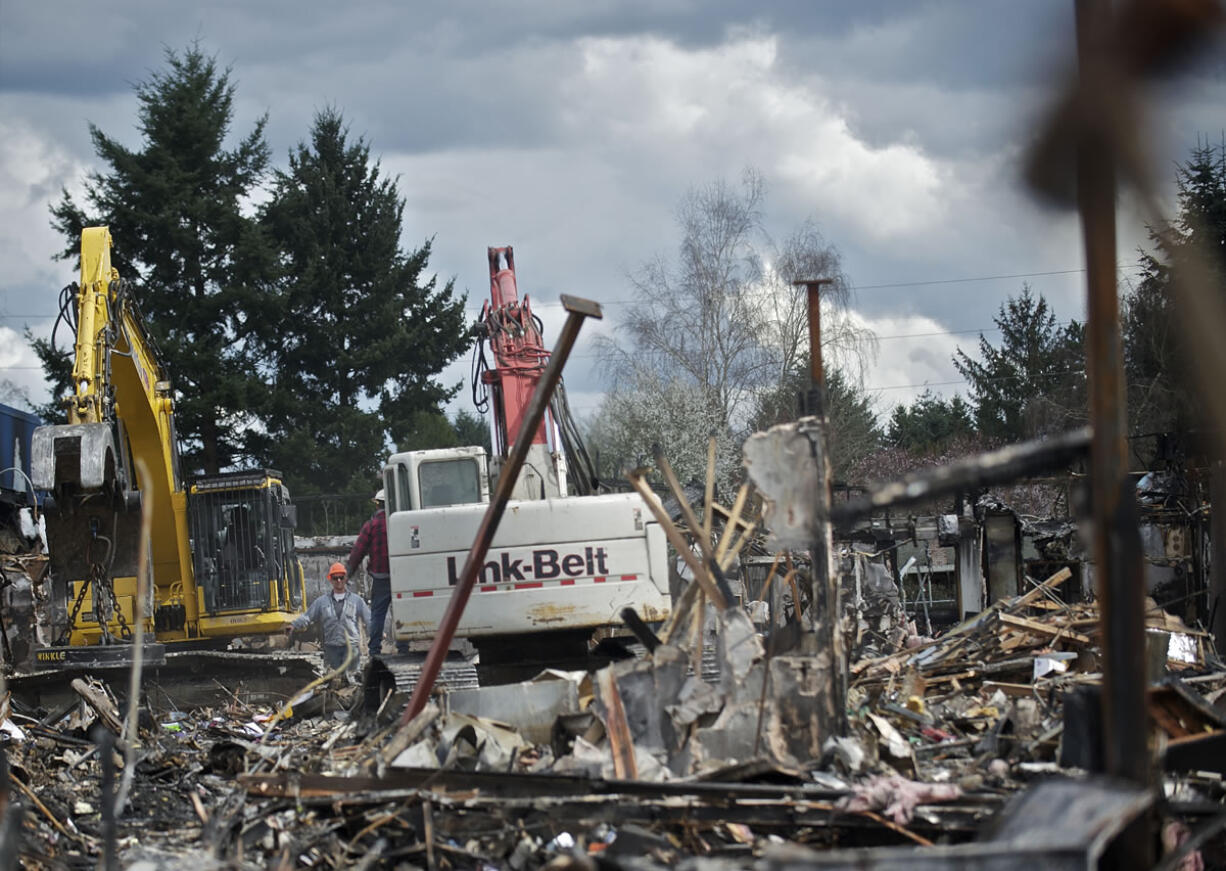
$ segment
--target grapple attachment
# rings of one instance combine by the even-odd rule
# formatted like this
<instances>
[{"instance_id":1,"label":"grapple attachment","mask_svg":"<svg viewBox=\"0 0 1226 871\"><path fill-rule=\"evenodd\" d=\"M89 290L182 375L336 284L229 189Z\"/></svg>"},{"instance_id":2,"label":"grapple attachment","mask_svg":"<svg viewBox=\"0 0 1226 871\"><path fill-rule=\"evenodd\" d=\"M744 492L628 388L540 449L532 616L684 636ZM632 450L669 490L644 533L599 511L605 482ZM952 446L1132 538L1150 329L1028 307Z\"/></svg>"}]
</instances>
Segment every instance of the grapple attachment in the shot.
<instances>
[{"instance_id":1,"label":"grapple attachment","mask_svg":"<svg viewBox=\"0 0 1226 871\"><path fill-rule=\"evenodd\" d=\"M104 422L38 427L33 434L31 449L32 476L35 488L51 492L44 506L51 569L60 578L88 578L91 564L102 563L112 577L136 575L140 536L140 493L129 486L122 473L112 427Z\"/></svg>"}]
</instances>

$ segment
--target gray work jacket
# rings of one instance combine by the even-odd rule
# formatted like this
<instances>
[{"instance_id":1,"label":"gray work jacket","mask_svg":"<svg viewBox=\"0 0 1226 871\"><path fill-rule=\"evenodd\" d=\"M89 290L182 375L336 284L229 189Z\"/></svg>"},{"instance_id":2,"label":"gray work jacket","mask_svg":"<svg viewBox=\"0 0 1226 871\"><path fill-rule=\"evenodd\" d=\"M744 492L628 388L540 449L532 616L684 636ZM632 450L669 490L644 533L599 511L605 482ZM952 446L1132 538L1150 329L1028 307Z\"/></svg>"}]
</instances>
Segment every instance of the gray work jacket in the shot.
<instances>
[{"instance_id":1,"label":"gray work jacket","mask_svg":"<svg viewBox=\"0 0 1226 871\"><path fill-rule=\"evenodd\" d=\"M313 623L320 623L323 628L323 644L345 646L346 642L345 634L347 630L350 639L356 650L359 645L359 636L357 618L361 619L364 625L369 624L370 614L366 602L355 593L348 590L338 619L332 593L329 592L315 599L304 614L295 619L292 624L295 629L303 629Z\"/></svg>"}]
</instances>

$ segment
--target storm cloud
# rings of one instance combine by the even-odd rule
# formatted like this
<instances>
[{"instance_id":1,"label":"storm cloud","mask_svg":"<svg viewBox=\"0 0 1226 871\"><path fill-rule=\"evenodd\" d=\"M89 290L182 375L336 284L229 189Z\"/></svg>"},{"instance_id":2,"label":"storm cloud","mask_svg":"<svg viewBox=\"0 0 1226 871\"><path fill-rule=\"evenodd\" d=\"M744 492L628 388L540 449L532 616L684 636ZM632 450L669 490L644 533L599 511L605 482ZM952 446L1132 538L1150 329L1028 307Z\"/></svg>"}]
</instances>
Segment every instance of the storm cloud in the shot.
<instances>
[{"instance_id":1,"label":"storm cloud","mask_svg":"<svg viewBox=\"0 0 1226 871\"><path fill-rule=\"evenodd\" d=\"M766 226L779 239L809 217L842 253L860 321L887 337L868 379L886 408L932 384L945 393L959 388L947 357L957 345L970 349L1006 296L1028 281L1064 319L1081 316L1081 258L1076 221L1033 204L1018 181L1018 164L1054 87L1071 70L1072 2L781 2L403 3L205 2L184 7L149 0L109 3L6 4L0 8L0 106L7 134L0 144L1 253L6 265L0 298L0 378L25 387L37 402L47 394L20 330L48 333L59 288L74 278L67 263L51 259L63 244L48 227L48 207L64 185L77 192L94 162L87 123L136 145L134 85L161 66L164 51L197 43L232 69L237 85L236 135L267 112L269 141L279 165L322 107L337 106L398 181L405 200L405 246L434 239L433 268L468 291L474 315L486 293L485 245L515 245L522 290L539 299L550 331L561 325L556 295L569 292L606 302L609 333L631 292L626 272L675 246L674 206L688 188L756 168L767 182ZM1151 136L1155 165L1164 173L1204 134L1218 135L1223 120L1222 41L1205 61L1154 90ZM576 404L593 409L603 387L588 344L582 344L567 374ZM1125 280L1147 233L1126 196L1121 199L1120 256ZM466 376L467 360L448 368L449 382Z\"/></svg>"}]
</instances>

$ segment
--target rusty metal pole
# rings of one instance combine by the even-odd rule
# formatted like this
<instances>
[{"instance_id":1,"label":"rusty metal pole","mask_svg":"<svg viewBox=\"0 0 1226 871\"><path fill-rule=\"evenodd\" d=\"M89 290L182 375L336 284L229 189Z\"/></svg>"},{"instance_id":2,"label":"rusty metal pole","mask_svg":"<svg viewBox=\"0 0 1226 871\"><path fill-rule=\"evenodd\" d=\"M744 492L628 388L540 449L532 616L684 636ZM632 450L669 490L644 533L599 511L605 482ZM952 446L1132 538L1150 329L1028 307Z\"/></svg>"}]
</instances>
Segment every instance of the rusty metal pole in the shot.
<instances>
[{"instance_id":1,"label":"rusty metal pole","mask_svg":"<svg viewBox=\"0 0 1226 871\"><path fill-rule=\"evenodd\" d=\"M832 278L796 280L792 285L805 287L807 294L808 327L810 346L810 386L802 401L801 408L803 414L824 418L825 414L825 383L823 363L821 351L820 298L821 286L834 283Z\"/></svg>"},{"instance_id":2,"label":"rusty metal pole","mask_svg":"<svg viewBox=\"0 0 1226 871\"><path fill-rule=\"evenodd\" d=\"M846 734L846 699L848 675L839 626L840 609L837 576L833 564L833 532L830 517L832 497L825 396L825 381L821 347L820 298L821 286L834 283L832 278L799 280L793 284L806 287L807 296L810 355L810 384L801 407L805 415L818 418L816 437L820 443L814 446L819 462L818 512L823 521L810 549L811 563L810 613L813 629L812 636L813 652L829 663L829 701L834 728L841 735Z\"/></svg>"},{"instance_id":3,"label":"rusty metal pole","mask_svg":"<svg viewBox=\"0 0 1226 871\"><path fill-rule=\"evenodd\" d=\"M1087 267L1087 359L1090 415L1092 420L1091 471L1095 566L1103 644L1103 744L1106 772L1145 785L1149 779L1143 579L1133 491L1126 476L1125 404L1117 291L1115 211L1116 182L1112 143L1106 139L1106 131L1086 125L1077 144L1077 190ZM1109 4L1106 0L1076 0L1076 21L1079 70L1084 95L1110 92L1107 45L1113 31Z\"/></svg>"},{"instance_id":4,"label":"rusty metal pole","mask_svg":"<svg viewBox=\"0 0 1226 871\"><path fill-rule=\"evenodd\" d=\"M602 319L601 306L596 302L562 294L560 300L569 314L546 368L529 403L511 451L500 471L494 495L482 521L424 664L413 694L399 721L401 725L407 724L425 707L478 576L483 568L485 559L527 454L585 318Z\"/></svg>"},{"instance_id":5,"label":"rusty metal pole","mask_svg":"<svg viewBox=\"0 0 1226 871\"><path fill-rule=\"evenodd\" d=\"M1211 561L1208 603L1212 620L1209 627L1219 651L1226 650L1226 461L1219 457L1210 464L1210 504L1211 508L1210 523ZM1217 506L1217 510L1212 510L1212 506Z\"/></svg>"}]
</instances>

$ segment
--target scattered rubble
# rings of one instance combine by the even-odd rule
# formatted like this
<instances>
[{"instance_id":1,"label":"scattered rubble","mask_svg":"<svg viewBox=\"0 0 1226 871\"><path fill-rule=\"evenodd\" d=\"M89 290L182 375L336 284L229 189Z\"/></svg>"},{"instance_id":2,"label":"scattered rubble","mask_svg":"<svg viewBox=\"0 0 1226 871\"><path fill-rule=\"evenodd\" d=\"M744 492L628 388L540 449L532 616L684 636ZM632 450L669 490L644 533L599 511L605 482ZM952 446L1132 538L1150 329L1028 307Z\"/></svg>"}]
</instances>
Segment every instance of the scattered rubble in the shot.
<instances>
[{"instance_id":1,"label":"scattered rubble","mask_svg":"<svg viewBox=\"0 0 1226 871\"><path fill-rule=\"evenodd\" d=\"M850 665L847 735L823 735L807 726L823 659L780 646L781 629L763 632L748 618L754 605L716 610L691 583L653 649L593 673L548 671L525 683L435 694L435 701L404 729L389 724L388 698L381 717L366 709L358 687L326 686L278 707L246 701L240 689L218 706L179 711L146 700L137 737L125 736L117 688L78 680L76 701L56 711L22 709L6 696L0 718L8 783L5 851L20 824L19 859L31 869L86 866L112 851L120 868L334 867L627 867L794 867L803 862L838 868L839 848L922 846L943 867L970 867L1006 843L1038 862L1055 848L1023 830L982 840L985 825L1034 815L1036 781L1072 804L1103 793L1091 770L1096 736L1080 698L1099 684L1098 617L1092 604L1065 604L1055 592L1068 576L1064 570L930 640L903 639ZM1154 606L1147 617L1153 670L1149 701L1164 769L1164 840L1173 851L1221 815L1226 716L1215 706L1226 694L1226 671L1208 636ZM1101 823L1115 827L1148 806L1146 793L1115 791ZM109 815L129 739L134 745L134 786L124 807ZM1088 857L1098 848L1070 823L1065 847ZM860 852L857 867L892 868L892 852ZM717 674L706 673L692 648L714 641ZM879 603L866 595L855 618L881 619Z\"/></svg>"},{"instance_id":2,"label":"scattered rubble","mask_svg":"<svg viewBox=\"0 0 1226 871\"><path fill-rule=\"evenodd\" d=\"M127 682L78 677L67 700L27 702L0 689L0 867L259 868L720 868L1088 867L1143 814L1159 817L1168 868L1209 868L1223 859L1226 670L1209 633L1148 600L1144 618L1156 791L1103 779L1101 614L1067 564L1040 581L1026 576L992 590L991 569L958 586L982 596L968 618L951 626L925 613L914 553L898 565L902 545L872 524L863 528L890 552L890 566L865 539L831 545L837 607L815 614L813 564L804 551L768 553L758 529L761 500L742 489L733 507L692 508L677 485L678 517L659 517L684 564L671 618L658 627L624 615L636 638L625 658L593 671L544 670L530 680L502 685L447 684L404 726L396 720L414 686L370 680L364 687L301 678L278 690L225 682L210 705L148 682L134 731L125 716ZM961 517L908 522L910 547L929 536L924 564L930 584L936 547L953 547L959 564L978 553ZM825 618L838 644L815 646L815 626Z\"/></svg>"}]
</instances>

